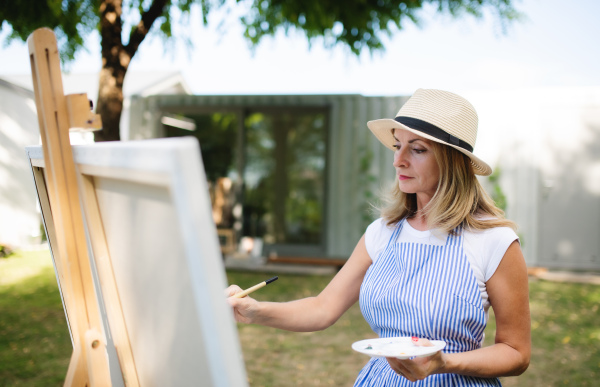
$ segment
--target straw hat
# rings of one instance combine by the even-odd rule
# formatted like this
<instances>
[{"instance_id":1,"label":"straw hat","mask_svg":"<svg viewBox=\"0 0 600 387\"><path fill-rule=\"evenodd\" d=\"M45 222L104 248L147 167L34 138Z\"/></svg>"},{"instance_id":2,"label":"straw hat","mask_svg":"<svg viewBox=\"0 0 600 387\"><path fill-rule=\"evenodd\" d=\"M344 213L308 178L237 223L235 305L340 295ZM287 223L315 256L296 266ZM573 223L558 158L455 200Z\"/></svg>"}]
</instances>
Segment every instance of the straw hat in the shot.
<instances>
[{"instance_id":1,"label":"straw hat","mask_svg":"<svg viewBox=\"0 0 600 387\"><path fill-rule=\"evenodd\" d=\"M400 109L395 119L381 119L369 121L367 125L374 135L388 148L394 150L395 141L393 137L393 129L404 129L430 140L450 146L467 155L471 160L475 174L486 176L492 173L491 167L472 153L476 140L478 121L477 113L472 105L465 99L453 93L445 91L430 89L418 89Z\"/></svg>"}]
</instances>

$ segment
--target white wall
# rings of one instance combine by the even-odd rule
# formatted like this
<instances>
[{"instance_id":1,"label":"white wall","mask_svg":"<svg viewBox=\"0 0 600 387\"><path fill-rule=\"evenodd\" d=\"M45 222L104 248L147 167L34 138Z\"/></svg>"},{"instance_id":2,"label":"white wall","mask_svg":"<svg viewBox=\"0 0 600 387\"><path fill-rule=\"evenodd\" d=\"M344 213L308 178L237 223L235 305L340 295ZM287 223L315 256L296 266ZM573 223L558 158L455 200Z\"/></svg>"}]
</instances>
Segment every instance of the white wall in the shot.
<instances>
[{"instance_id":1,"label":"white wall","mask_svg":"<svg viewBox=\"0 0 600 387\"><path fill-rule=\"evenodd\" d=\"M35 103L32 92L4 81L0 79L0 225L0 243L9 244L14 247L21 247L39 243L40 233L41 217L37 208L37 198L30 167L24 150L24 146L40 144L39 133Z\"/></svg>"},{"instance_id":2,"label":"white wall","mask_svg":"<svg viewBox=\"0 0 600 387\"><path fill-rule=\"evenodd\" d=\"M514 90L466 93L465 97L470 100L477 109L480 119L480 132L475 152L494 167L501 167L501 185L507 197L507 216L519 223L526 259L529 265L586 269L600 269L600 87L581 88L557 88Z\"/></svg>"}]
</instances>

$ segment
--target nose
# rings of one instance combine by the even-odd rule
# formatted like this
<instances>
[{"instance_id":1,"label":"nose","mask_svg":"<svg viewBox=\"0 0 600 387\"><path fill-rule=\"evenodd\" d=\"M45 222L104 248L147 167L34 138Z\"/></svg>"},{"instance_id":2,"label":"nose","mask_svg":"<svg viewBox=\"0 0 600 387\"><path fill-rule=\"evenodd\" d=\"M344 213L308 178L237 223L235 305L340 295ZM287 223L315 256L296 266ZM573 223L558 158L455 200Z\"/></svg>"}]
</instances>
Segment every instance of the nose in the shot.
<instances>
[{"instance_id":1,"label":"nose","mask_svg":"<svg viewBox=\"0 0 600 387\"><path fill-rule=\"evenodd\" d=\"M402 147L399 149L395 150L394 155L394 157L393 166L397 168L402 167L407 167L408 165L407 152L406 147Z\"/></svg>"}]
</instances>

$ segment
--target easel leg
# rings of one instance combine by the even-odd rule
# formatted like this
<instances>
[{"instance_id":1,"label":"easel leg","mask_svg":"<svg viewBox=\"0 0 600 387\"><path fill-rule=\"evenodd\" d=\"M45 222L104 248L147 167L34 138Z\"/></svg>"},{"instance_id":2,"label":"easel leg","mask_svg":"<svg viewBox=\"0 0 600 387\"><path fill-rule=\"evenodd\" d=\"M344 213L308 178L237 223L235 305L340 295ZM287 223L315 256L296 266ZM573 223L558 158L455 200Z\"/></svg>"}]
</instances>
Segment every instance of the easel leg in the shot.
<instances>
[{"instance_id":1,"label":"easel leg","mask_svg":"<svg viewBox=\"0 0 600 387\"><path fill-rule=\"evenodd\" d=\"M110 375L105 371L109 369L106 347L101 334L97 329L89 329L85 334L84 352L82 357L82 345L76 345L73 351L64 385L66 387L82 387L86 386L93 387L100 387L111 386Z\"/></svg>"},{"instance_id":2,"label":"easel leg","mask_svg":"<svg viewBox=\"0 0 600 387\"><path fill-rule=\"evenodd\" d=\"M109 369L106 347L101 334L97 329L89 329L85 335L85 347L87 362L87 369L89 373L90 386L95 387L102 387L111 385L110 375L105 371Z\"/></svg>"},{"instance_id":3,"label":"easel leg","mask_svg":"<svg viewBox=\"0 0 600 387\"><path fill-rule=\"evenodd\" d=\"M85 363L85 359L82 355L81 346L78 342L74 347L74 349L70 361L64 385L64 387L80 387L88 385L87 374L87 364Z\"/></svg>"}]
</instances>

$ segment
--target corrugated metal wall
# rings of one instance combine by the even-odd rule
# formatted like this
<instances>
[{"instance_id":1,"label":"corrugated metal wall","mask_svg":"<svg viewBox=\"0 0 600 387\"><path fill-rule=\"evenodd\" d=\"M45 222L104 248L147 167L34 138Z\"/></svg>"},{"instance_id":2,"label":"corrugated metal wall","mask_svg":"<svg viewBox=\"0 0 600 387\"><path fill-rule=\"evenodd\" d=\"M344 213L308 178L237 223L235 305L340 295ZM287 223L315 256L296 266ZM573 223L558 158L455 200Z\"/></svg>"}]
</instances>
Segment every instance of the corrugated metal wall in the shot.
<instances>
[{"instance_id":1,"label":"corrugated metal wall","mask_svg":"<svg viewBox=\"0 0 600 387\"><path fill-rule=\"evenodd\" d=\"M226 96L171 95L132 99L131 111L130 140L159 137L164 136L160 118L164 112L180 111L225 110L238 111L242 115L244 110L260 107L292 106L297 107L325 107L329 109L326 211L326 256L331 257L348 257L374 215L369 212L369 201L371 196L376 197L383 186L389 186L394 180L394 170L392 164L392 152L379 143L365 125L368 120L394 116L407 97L368 97L357 95L266 95L252 96L248 95Z\"/></svg>"}]
</instances>

